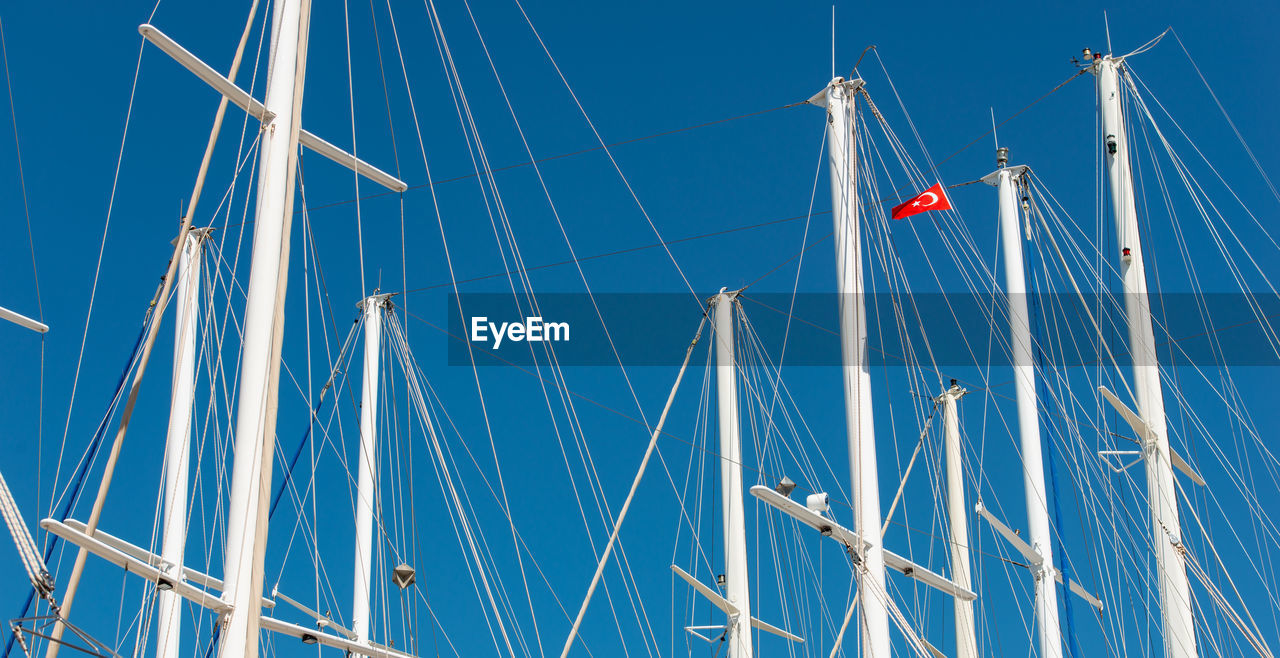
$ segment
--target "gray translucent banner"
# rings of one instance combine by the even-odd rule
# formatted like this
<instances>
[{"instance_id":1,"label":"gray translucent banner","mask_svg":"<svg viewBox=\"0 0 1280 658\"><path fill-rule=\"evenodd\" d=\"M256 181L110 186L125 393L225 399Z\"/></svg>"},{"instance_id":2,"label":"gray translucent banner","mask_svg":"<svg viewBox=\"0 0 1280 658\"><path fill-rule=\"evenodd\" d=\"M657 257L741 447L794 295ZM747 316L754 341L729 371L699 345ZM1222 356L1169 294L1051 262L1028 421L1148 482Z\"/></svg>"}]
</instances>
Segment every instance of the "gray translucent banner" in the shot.
<instances>
[{"instance_id":1,"label":"gray translucent banner","mask_svg":"<svg viewBox=\"0 0 1280 658\"><path fill-rule=\"evenodd\" d=\"M508 294L477 293L448 296L448 364L490 366L547 364L551 354L563 366L628 365L679 365L699 323L707 296L667 293L538 294L536 299ZM1010 365L1008 298L962 293L898 295L865 294L868 356L872 366L900 366L912 363L943 366ZM1280 366L1280 298L1238 294L1169 294L1150 297L1159 364L1180 366ZM1035 360L1061 367L1132 363L1124 302L1120 295L1027 295ZM739 323L738 345L775 361L784 353L787 366L835 366L841 363L838 329L839 294L743 294L738 298L746 321ZM695 350L694 362L705 362L705 350ZM710 338L710 322L703 337Z\"/></svg>"}]
</instances>

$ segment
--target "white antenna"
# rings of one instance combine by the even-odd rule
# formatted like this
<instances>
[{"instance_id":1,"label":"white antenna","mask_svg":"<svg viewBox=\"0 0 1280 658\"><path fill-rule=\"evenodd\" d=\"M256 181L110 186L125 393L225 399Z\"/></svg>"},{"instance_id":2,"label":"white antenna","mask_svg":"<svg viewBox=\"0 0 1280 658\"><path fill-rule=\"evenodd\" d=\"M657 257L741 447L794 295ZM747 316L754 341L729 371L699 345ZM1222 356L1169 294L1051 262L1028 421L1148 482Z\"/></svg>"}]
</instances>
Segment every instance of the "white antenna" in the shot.
<instances>
[{"instance_id":1,"label":"white antenna","mask_svg":"<svg viewBox=\"0 0 1280 658\"><path fill-rule=\"evenodd\" d=\"M1110 32L1109 27L1109 21L1108 16L1106 11L1104 9L1104 26L1106 34L1108 54L1114 53L1112 45Z\"/></svg>"},{"instance_id":2,"label":"white antenna","mask_svg":"<svg viewBox=\"0 0 1280 658\"><path fill-rule=\"evenodd\" d=\"M835 12L836 8L834 4L832 5L831 22L831 75L834 79L836 75L836 66L835 62L836 58L836 41Z\"/></svg>"},{"instance_id":3,"label":"white antenna","mask_svg":"<svg viewBox=\"0 0 1280 658\"><path fill-rule=\"evenodd\" d=\"M1000 147L997 131L997 126L993 106L990 109L991 114L992 126L992 130L993 140L997 149Z\"/></svg>"}]
</instances>

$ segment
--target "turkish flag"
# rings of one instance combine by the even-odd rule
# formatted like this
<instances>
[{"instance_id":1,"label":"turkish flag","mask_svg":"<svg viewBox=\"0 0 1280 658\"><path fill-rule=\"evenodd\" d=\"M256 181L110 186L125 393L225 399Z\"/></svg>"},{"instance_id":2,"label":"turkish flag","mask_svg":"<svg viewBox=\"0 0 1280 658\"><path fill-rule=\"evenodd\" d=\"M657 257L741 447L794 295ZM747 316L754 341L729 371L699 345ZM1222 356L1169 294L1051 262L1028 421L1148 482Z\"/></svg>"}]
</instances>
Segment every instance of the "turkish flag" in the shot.
<instances>
[{"instance_id":1,"label":"turkish flag","mask_svg":"<svg viewBox=\"0 0 1280 658\"><path fill-rule=\"evenodd\" d=\"M891 214L892 219L903 219L922 212L937 210L946 210L951 208L945 192L939 182L924 192L897 206L893 207Z\"/></svg>"}]
</instances>

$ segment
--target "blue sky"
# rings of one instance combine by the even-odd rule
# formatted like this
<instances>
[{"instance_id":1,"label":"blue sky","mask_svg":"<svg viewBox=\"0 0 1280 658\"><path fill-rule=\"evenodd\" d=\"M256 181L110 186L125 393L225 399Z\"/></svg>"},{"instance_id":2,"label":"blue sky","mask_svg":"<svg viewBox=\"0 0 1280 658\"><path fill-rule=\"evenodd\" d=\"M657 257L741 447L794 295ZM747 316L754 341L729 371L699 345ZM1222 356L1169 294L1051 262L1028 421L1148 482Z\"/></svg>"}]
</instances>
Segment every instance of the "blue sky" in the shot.
<instances>
[{"instance_id":1,"label":"blue sky","mask_svg":"<svg viewBox=\"0 0 1280 658\"><path fill-rule=\"evenodd\" d=\"M1 12L33 235L28 241L11 124L0 120L1 305L44 319L53 329L44 339L4 326L0 407L5 422L3 470L28 520L46 515L52 485L64 486L70 467L56 464L65 432L65 459L77 460L101 414L169 253L181 203L189 193L218 97L153 47L143 52L130 114L130 94L140 43L136 25L149 20L219 70L226 69L249 3L197 5L131 3L65 3L52 13L34 5L16 5ZM1079 2L1042 6L931 4L837 5L836 69L845 74L865 45L876 44L894 88L870 55L864 63L871 93L904 139L910 135L896 93L934 161L947 157L1008 116L1066 79L1082 46L1106 51L1105 9L1116 51L1127 52L1172 24L1266 172L1277 171L1275 4L1140 3L1117 6ZM611 143L787 105L808 98L831 78L830 5L661 3L626 4L526 4L526 9L603 140ZM822 114L799 106L617 147L612 152L660 235L672 240L806 214L821 142ZM384 8L376 8L383 76L368 6L350 6L351 96L342 6L316 4L303 124L336 144L350 147L353 104L360 155L418 185L427 179ZM593 561L536 382L521 373L489 368L483 382L515 519L566 607L576 609ZM450 282L430 194L417 190L393 197L314 210L310 216L335 320L343 337L356 300L380 283L383 290L420 289ZM471 7L536 158L594 148L595 138L513 3ZM1091 228L1098 206L1094 91L1087 77L1066 86L998 130L1015 161L1030 164L1078 219ZM651 244L656 236L608 161L599 151L545 163L541 170L577 255L599 254ZM1173 38L1134 62L1139 75L1265 225L1278 206ZM172 333L162 329L102 527L147 544L160 474ZM432 178L447 179L474 172L422 6L410 3L394 11ZM799 250L802 220L675 245L671 253L698 294L755 281ZM652 471L624 538L636 575L645 585L662 654L687 645L666 611L686 595L666 583L679 511L670 488ZM459 555L428 464L416 479L420 572L431 572L430 595L465 600L454 609L435 600L443 624L491 651L461 567ZM493 166L528 160L462 3L439 3L441 17ZM458 280L504 271L473 178L435 187ZM487 475L495 475L469 369L446 366L445 339L429 325L402 314L416 355L445 398ZM496 175L528 265L561 262L570 256L533 171L526 167ZM646 438L643 426L586 403L579 409L612 505L619 504ZM684 293L683 277L660 251L651 249L589 261L583 269L595 291ZM242 175L231 207L213 215L231 179L243 115L231 111L197 222L222 226L227 258L235 249L250 178ZM346 480L331 453L321 474L322 551L344 602L350 521ZM796 381L837 477L846 479L837 372L813 368ZM119 571L92 564L75 619L106 639L117 633ZM571 369L569 387L631 417L638 414L616 367ZM305 552L286 551L291 525L273 525L267 577L308 593L312 571ZM357 196L349 174L311 158L305 200L314 208ZM300 378L306 369L304 283L296 271L290 292L286 361ZM971 181L993 169L988 138L944 163L937 176L947 184ZM976 236L994 236L994 195L983 185L952 194ZM917 430L905 425L882 437L882 489L887 500ZM674 376L673 368L644 368L632 374L644 415L654 418ZM280 443L290 451L306 427L306 402L291 389L281 397ZM446 287L400 296L401 309L444 327ZM25 581L15 554L0 552L0 605L17 614ZM833 280L829 246L811 249L797 287L826 292ZM701 372L690 376L671 421L672 434L693 438ZM618 638L597 600L585 636L596 655L611 655ZM533 279L540 292L579 292L583 285L574 267L540 269ZM1026 590L1004 582L987 609L992 618L1016 619ZM1027 651L1020 622L986 644L991 655ZM543 646L557 650L567 627L556 613L539 612ZM78 384L76 370L104 228L109 223ZM795 270L786 267L755 285L768 292L790 292ZM1006 431L989 451L991 473L1012 463ZM1155 257L1178 258L1177 244L1167 232L1148 237ZM350 396L343 390L341 422L350 454L356 424ZM677 441L668 449L673 472L688 466L690 447ZM1010 519L1021 519L1021 489L999 493ZM1274 272L1278 254L1253 241L1264 272ZM505 561L511 552L500 522L489 540ZM468 285L467 292L502 292L505 277ZM1266 386L1270 370L1241 374L1244 388ZM1229 293L1232 281L1211 269L1207 289ZM693 333L699 315L690 295L690 313L671 321ZM813 210L829 210L824 171ZM544 587L533 599L543 612L556 604ZM1273 647L1279 642L1271 618L1258 620ZM487 495L475 494L482 512L500 520ZM122 606L131 615L141 594L136 584ZM313 377L324 380L324 357L316 347ZM405 431L419 458L425 451L421 434ZM63 585L71 560L64 554L55 573ZM39 305L29 252L33 243L39 275ZM295 265L301 267L301 229L295 223ZM1146 627L1132 629L1129 642L1144 644ZM818 215L813 230L824 235L830 217ZM965 421L971 437L983 432L977 418ZM935 619L934 637L948 638L945 623ZM240 80L249 80L255 65L248 57ZM1275 411L1259 405L1260 427ZM1170 288L1186 290L1168 267ZM838 553L824 568L839 575ZM719 527L710 508L703 525ZM915 508L927 520L928 499Z\"/></svg>"}]
</instances>

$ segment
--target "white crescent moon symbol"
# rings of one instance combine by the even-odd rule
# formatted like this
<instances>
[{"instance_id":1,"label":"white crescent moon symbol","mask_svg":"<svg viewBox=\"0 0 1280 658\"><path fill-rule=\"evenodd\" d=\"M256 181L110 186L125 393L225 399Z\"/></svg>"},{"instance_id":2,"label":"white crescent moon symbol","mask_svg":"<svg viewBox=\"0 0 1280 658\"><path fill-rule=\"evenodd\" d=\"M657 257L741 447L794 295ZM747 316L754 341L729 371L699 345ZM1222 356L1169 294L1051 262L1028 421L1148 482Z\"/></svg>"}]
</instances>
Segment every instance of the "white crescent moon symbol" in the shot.
<instances>
[{"instance_id":1,"label":"white crescent moon symbol","mask_svg":"<svg viewBox=\"0 0 1280 658\"><path fill-rule=\"evenodd\" d=\"M924 207L932 206L938 202L938 197L935 193L931 192L926 192L920 196L922 200L926 196L933 198L927 203L920 204Z\"/></svg>"}]
</instances>

